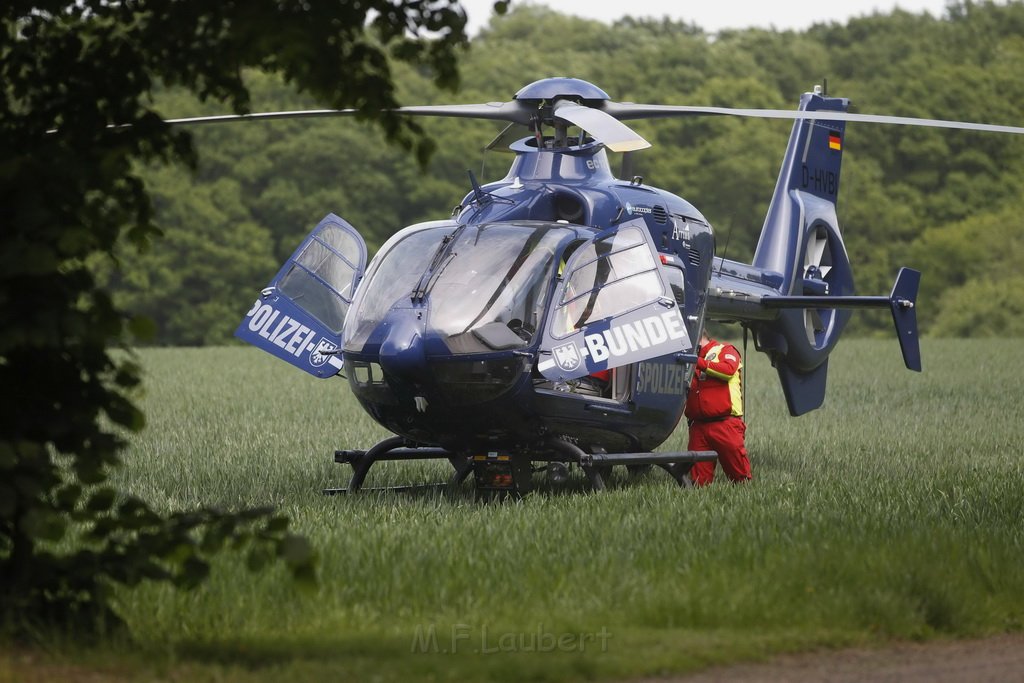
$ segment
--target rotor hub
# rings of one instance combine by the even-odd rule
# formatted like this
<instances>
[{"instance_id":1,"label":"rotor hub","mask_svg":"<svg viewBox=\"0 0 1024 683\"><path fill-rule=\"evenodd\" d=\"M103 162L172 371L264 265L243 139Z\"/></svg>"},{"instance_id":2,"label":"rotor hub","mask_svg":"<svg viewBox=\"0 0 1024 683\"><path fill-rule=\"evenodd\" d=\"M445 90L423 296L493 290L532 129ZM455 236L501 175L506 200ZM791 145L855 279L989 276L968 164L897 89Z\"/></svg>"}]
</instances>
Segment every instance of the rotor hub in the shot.
<instances>
[{"instance_id":1,"label":"rotor hub","mask_svg":"<svg viewBox=\"0 0 1024 683\"><path fill-rule=\"evenodd\" d=\"M543 100L552 101L560 99L567 99L589 101L607 101L611 99L606 92L591 83L577 78L561 77L538 80L522 88L514 96L514 100Z\"/></svg>"}]
</instances>

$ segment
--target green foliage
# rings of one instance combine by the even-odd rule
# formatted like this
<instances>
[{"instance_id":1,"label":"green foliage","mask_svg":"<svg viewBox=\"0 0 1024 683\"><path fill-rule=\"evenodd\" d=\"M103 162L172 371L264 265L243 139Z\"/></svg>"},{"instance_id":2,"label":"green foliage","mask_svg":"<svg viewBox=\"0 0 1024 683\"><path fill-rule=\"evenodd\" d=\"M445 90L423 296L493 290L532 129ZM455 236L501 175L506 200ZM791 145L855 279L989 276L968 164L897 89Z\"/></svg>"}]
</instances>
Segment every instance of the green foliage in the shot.
<instances>
[{"instance_id":1,"label":"green foliage","mask_svg":"<svg viewBox=\"0 0 1024 683\"><path fill-rule=\"evenodd\" d=\"M516 5L484 30L463 59L460 95L439 95L424 70L401 64L393 72L403 101L428 104L505 100L532 80L565 74L593 81L615 100L791 109L801 93L827 78L830 93L852 98L854 111L1019 125L1024 103L1024 4L952 3L944 17L893 12L794 31L738 30L711 36L687 23L628 19L611 26L538 6ZM187 274L191 257L180 251L176 277L148 259L123 257L124 275L104 280L130 309L150 313L159 308L156 344L225 342L253 296L311 228L328 212L338 213L362 232L372 251L403 226L446 216L468 191L467 167L485 181L501 178L511 157L497 152L479 152L501 129L493 123L468 120L426 120L423 125L437 145L425 174L385 143L380 132L348 118L200 128L193 134L203 158L192 180L145 171L146 182L158 196L157 221L169 235L193 234L188 245L201 265L215 262L211 234L261 236L225 264L202 315L196 312L194 279ZM851 123L847 129L839 211L859 293L886 293L901 264L925 270L920 324L926 333L949 334L949 328L933 315L947 288L964 284L948 277L926 233L1001 210L1024 213L1024 141L1015 136ZM691 201L717 229L719 253L743 261L751 256L766 213L789 130L786 122L708 118L630 123L655 146L632 157L632 172ZM253 107L266 111L319 106L277 76L254 70L244 72ZM221 111L180 89L161 89L155 107L168 118ZM855 314L851 331L890 333L887 314ZM1024 294L1002 282L1004 269L989 269L987 276L1013 307L1024 301ZM205 222L192 221L182 206L195 206L207 195L220 208L203 210ZM268 248L276 263L265 262ZM148 289L138 285L157 277Z\"/></svg>"},{"instance_id":2,"label":"green foliage","mask_svg":"<svg viewBox=\"0 0 1024 683\"><path fill-rule=\"evenodd\" d=\"M235 327L235 303L252 297L252 291L242 283L262 280L275 271L278 262L271 250L271 239L268 231L252 221L249 211L239 203L238 181L225 177L211 183L195 184L181 169L162 168L149 170L155 209L172 224L191 227L169 229L144 252L125 245L117 251L117 260L101 263L97 269L116 292L115 301L119 308L132 311L155 323L154 336L173 336L180 344L199 345L229 338Z\"/></svg>"},{"instance_id":3,"label":"green foliage","mask_svg":"<svg viewBox=\"0 0 1024 683\"><path fill-rule=\"evenodd\" d=\"M1024 277L1018 274L997 279L986 277L968 282L964 286L947 290L938 301L938 311L932 330L937 336L962 337L974 336L985 337L1024 337L1024 301L1020 294L1024 285Z\"/></svg>"},{"instance_id":4,"label":"green foliage","mask_svg":"<svg viewBox=\"0 0 1024 683\"><path fill-rule=\"evenodd\" d=\"M913 245L912 254L927 272L935 273L935 278L922 280L922 297L933 310L928 314L933 323L933 333L945 336L1020 336L1024 331L1021 315L1024 310L1024 300L1021 296L1021 280L1020 265L1024 260L1024 233L1021 229L1019 210L1014 206L1002 210L980 214L959 222L925 230Z\"/></svg>"},{"instance_id":5,"label":"green foliage","mask_svg":"<svg viewBox=\"0 0 1024 683\"><path fill-rule=\"evenodd\" d=\"M132 334L151 332L152 325L122 313L96 279L96 270L118 284L118 300L152 317L177 340L198 343L224 338L229 331L230 303L244 283L273 263L266 230L249 217L237 194L244 179L218 178L199 188L175 172L145 171L158 184L155 207L168 217L170 238L142 256L133 256L158 234L140 167L173 162L194 168L196 158L189 133L166 126L151 106L156 82L197 94L200 101L245 112L251 101L241 70L252 67L280 74L290 86L336 107L356 107L361 118L376 120L387 139L413 150L423 162L432 147L417 125L381 111L396 106L391 62L415 63L437 85L457 84L456 57L465 43L465 17L454 4L411 1L230 3L109 2L101 0L62 3L13 0L0 9L0 334L0 387L5 388L0 419L0 601L4 621L17 628L36 621L87 627L109 616L108 586L154 579L191 587L207 576L210 556L226 546L250 548L251 558L279 557L299 578L312 579L315 556L307 542L289 533L286 520L263 508L230 514L207 508L159 514L139 498L119 495L104 484L120 462L125 436L144 427L143 415L134 403L140 376L133 354L109 351L127 348ZM111 271L109 258L115 256L135 267Z\"/></svg>"}]
</instances>

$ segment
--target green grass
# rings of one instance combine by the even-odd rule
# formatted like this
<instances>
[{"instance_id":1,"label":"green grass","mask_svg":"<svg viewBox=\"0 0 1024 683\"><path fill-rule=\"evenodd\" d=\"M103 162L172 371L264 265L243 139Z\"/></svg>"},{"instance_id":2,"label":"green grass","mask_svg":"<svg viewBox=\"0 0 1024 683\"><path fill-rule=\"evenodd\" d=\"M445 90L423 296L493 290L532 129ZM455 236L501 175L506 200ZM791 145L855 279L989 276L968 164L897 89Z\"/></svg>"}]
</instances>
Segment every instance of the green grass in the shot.
<instances>
[{"instance_id":1,"label":"green grass","mask_svg":"<svg viewBox=\"0 0 1024 683\"><path fill-rule=\"evenodd\" d=\"M334 448L367 448L385 434L358 407L341 380L317 381L251 348L150 350L141 354L147 370L146 430L130 447L116 484L168 510L210 504L231 507L273 504L292 517L297 530L309 536L320 553L320 587L313 595L297 591L280 568L251 575L238 555L222 558L207 585L188 594L153 585L118 593L118 608L134 634L138 668L173 672L189 680L521 680L612 679L691 670L705 665L809 648L1020 631L1024 622L1024 469L1019 446L1024 440L1024 353L1018 341L925 341L923 375L903 370L893 341L854 340L843 343L832 359L826 407L802 418L789 418L774 372L759 353L748 358L748 444L756 480L749 486L719 483L702 490L680 490L659 470L632 482L621 476L600 496L549 490L515 503L476 505L468 487L454 495L366 493L355 497L323 497L319 490L347 482L348 468L331 462ZM448 463L395 463L372 471L367 485L438 481L448 475ZM685 428L662 448L685 449Z\"/></svg>"}]
</instances>

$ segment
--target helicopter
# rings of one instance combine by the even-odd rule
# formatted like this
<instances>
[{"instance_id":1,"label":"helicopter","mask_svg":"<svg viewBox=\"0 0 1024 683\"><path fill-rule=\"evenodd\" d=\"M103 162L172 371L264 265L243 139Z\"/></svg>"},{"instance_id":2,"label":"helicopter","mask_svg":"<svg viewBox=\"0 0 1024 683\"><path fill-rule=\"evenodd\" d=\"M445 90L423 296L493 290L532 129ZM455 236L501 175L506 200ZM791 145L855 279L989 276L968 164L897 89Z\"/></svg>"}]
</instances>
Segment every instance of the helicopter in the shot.
<instances>
[{"instance_id":1,"label":"helicopter","mask_svg":"<svg viewBox=\"0 0 1024 683\"><path fill-rule=\"evenodd\" d=\"M332 212L321 220L252 303L234 334L317 378L344 377L362 409L393 434L366 450L337 450L334 459L354 468L348 487L325 492L357 492L374 464L387 460L447 459L452 466L451 485L473 476L478 496L520 495L531 490L536 470L562 482L569 468L581 468L591 489L602 490L612 466L625 465L633 471L659 466L685 487L693 463L718 457L714 451L656 452L679 425L696 359L695 345L708 321L739 323L774 365L791 415L800 416L824 404L829 357L855 308L890 309L906 368L921 371L916 309L920 272L902 267L888 296L858 296L836 213L846 122L855 121L1024 133L1024 128L849 113L850 100L830 96L819 87L801 97L796 111L616 103L599 87L574 77L542 78L520 89L510 102L398 108L402 114L487 119L509 124L489 147L507 143L515 158L503 179L482 185L469 173L471 188L447 218L409 226L395 233L368 262L366 243L354 227ZM635 177L619 179L612 172L606 151L633 153L651 145L621 121L697 115L723 115L791 119L795 121L753 259L749 264L717 257L713 225L692 203ZM351 110L316 110L174 120L178 123L343 115Z\"/></svg>"}]
</instances>

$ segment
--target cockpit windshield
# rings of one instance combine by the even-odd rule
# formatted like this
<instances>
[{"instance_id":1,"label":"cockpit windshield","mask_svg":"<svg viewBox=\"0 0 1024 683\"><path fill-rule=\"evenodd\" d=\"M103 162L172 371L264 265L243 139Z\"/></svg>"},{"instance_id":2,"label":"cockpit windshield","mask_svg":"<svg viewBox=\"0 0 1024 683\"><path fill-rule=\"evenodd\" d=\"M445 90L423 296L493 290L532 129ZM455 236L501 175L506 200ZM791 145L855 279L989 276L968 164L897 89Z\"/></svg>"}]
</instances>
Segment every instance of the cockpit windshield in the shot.
<instances>
[{"instance_id":1,"label":"cockpit windshield","mask_svg":"<svg viewBox=\"0 0 1024 683\"><path fill-rule=\"evenodd\" d=\"M450 251L455 254L430 290L431 304L431 327L443 334L451 351L458 353L483 352L523 346L531 340L543 317L546 295L554 273L555 253L560 241L575 231L550 225L533 227L511 224L496 224L467 228Z\"/></svg>"},{"instance_id":2,"label":"cockpit windshield","mask_svg":"<svg viewBox=\"0 0 1024 683\"><path fill-rule=\"evenodd\" d=\"M429 307L428 320L429 330L440 337L453 353L483 353L525 346L531 341L543 318L548 290L553 278L558 246L566 237L576 234L574 229L556 225L500 223L459 228L451 223L411 230L407 235L400 234L385 246L371 264L348 318L345 334L345 347L351 350L359 350L390 309L403 299L411 299L414 290L425 295ZM444 258L437 258L443 239L453 235L453 241L444 248Z\"/></svg>"}]
</instances>

